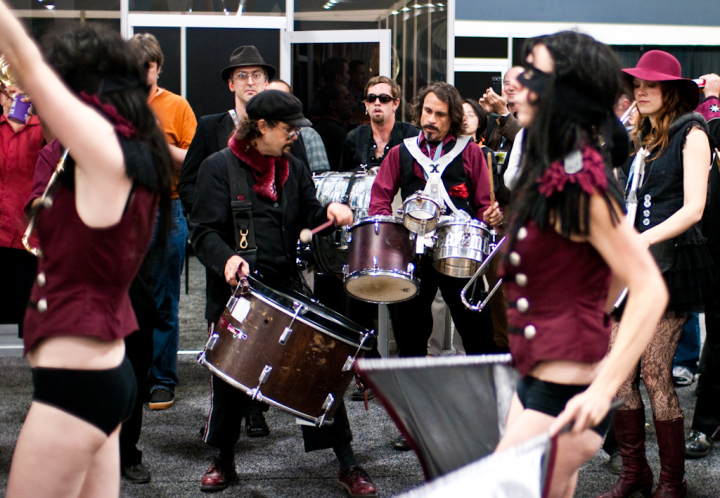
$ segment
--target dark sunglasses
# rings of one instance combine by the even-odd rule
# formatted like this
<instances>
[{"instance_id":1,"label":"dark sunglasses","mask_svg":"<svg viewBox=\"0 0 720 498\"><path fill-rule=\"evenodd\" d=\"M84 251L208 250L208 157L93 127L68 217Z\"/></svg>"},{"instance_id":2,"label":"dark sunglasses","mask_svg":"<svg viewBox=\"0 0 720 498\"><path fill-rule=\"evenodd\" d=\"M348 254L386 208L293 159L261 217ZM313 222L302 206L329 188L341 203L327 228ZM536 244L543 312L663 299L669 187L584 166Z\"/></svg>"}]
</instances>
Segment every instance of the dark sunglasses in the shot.
<instances>
[{"instance_id":1,"label":"dark sunglasses","mask_svg":"<svg viewBox=\"0 0 720 498\"><path fill-rule=\"evenodd\" d=\"M386 94L377 95L373 94L368 94L364 100L368 103L374 103L378 98L382 104L386 104L395 100L395 98L390 96Z\"/></svg>"}]
</instances>

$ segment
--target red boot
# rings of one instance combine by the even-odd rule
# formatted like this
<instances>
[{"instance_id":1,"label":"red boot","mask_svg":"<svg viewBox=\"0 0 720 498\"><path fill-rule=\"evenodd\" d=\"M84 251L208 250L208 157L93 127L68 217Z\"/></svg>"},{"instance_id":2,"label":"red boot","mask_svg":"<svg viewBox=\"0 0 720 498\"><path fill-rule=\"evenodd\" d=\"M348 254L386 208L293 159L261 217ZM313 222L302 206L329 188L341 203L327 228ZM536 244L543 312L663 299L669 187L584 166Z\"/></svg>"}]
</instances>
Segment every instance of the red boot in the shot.
<instances>
[{"instance_id":1,"label":"red boot","mask_svg":"<svg viewBox=\"0 0 720 498\"><path fill-rule=\"evenodd\" d=\"M647 462L645 448L645 425L644 408L634 410L619 410L614 413L614 420L616 437L622 459L623 469L618 480L613 488L598 498L648 498L652 490L653 482L652 472Z\"/></svg>"},{"instance_id":2,"label":"red boot","mask_svg":"<svg viewBox=\"0 0 720 498\"><path fill-rule=\"evenodd\" d=\"M687 494L686 482L684 478L684 463L685 459L684 444L684 434L683 417L666 421L654 420L658 442L661 470L658 485L652 498L684 498Z\"/></svg>"}]
</instances>

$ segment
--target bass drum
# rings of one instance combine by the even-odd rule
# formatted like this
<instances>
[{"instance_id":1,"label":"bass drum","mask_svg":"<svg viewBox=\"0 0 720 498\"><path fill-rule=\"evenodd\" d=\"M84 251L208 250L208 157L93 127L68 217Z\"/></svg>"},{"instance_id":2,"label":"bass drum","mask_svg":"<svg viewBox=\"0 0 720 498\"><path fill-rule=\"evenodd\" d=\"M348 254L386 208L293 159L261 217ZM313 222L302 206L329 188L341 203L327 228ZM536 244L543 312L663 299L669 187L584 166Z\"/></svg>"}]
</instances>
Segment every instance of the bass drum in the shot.
<instances>
[{"instance_id":1,"label":"bass drum","mask_svg":"<svg viewBox=\"0 0 720 498\"><path fill-rule=\"evenodd\" d=\"M332 202L346 203L353 211L354 220L358 220L366 217L369 209L372 185L379 169L375 167L365 172L329 172L314 177L316 189L316 195L321 204L325 206ZM342 227L329 235L322 236L314 235L311 250L319 272L325 274L342 274L344 266L348 259L348 227Z\"/></svg>"},{"instance_id":2,"label":"bass drum","mask_svg":"<svg viewBox=\"0 0 720 498\"><path fill-rule=\"evenodd\" d=\"M268 285L248 275L248 287L244 289L240 286L229 301L223 314L214 329L198 361L226 382L250 396L320 426L332 424L334 413L354 376L353 367L355 360L371 349L375 341L374 333L310 299L289 289Z\"/></svg>"}]
</instances>

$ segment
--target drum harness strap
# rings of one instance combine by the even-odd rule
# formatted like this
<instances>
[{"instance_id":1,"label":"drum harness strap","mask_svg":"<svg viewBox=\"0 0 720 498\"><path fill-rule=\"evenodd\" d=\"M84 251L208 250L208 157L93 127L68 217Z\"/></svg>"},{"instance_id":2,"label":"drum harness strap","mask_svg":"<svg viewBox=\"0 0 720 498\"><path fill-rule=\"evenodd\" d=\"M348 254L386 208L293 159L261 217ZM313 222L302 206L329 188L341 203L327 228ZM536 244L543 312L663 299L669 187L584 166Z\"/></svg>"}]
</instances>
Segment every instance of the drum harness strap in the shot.
<instances>
[{"instance_id":1,"label":"drum harness strap","mask_svg":"<svg viewBox=\"0 0 720 498\"><path fill-rule=\"evenodd\" d=\"M438 144L434 158L431 158L422 153L419 146L419 142L424 137L422 131L418 137L414 137L408 138L403 141L408 151L421 167L424 171L427 179L427 185L423 193L439 201L449 207L456 216L465 220L470 219L469 214L457 208L452 201L444 185L441 177L444 171L447 167L457 156L461 154L472 138L469 136L459 136L454 146L447 154L441 156L442 152L442 144ZM428 144L428 154L430 154L430 149Z\"/></svg>"},{"instance_id":2,"label":"drum harness strap","mask_svg":"<svg viewBox=\"0 0 720 498\"><path fill-rule=\"evenodd\" d=\"M257 257L257 250L252 215L252 204L250 200L246 171L240 164L238 159L228 147L221 151L225 159L227 166L233 218L235 246L234 250L249 263L251 271L255 268Z\"/></svg>"}]
</instances>

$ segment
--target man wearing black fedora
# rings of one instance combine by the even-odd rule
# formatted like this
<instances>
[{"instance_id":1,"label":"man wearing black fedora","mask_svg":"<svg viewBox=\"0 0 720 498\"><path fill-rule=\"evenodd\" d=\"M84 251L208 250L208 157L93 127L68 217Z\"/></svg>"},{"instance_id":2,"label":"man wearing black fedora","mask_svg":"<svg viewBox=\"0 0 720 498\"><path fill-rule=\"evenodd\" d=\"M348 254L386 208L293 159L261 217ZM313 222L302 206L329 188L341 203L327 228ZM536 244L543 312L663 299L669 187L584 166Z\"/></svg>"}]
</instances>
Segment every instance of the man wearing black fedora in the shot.
<instances>
[{"instance_id":1,"label":"man wearing black fedora","mask_svg":"<svg viewBox=\"0 0 720 498\"><path fill-rule=\"evenodd\" d=\"M306 167L287 153L300 134L301 129L311 124L303 115L301 102L291 94L277 90L267 90L249 100L246 114L226 149L207 158L201 165L196 188L198 201L194 204L190 219L193 230L191 240L198 258L209 270L206 316L211 323L218 322L232 293L232 286L238 286L238 274L246 275L256 270L261 274L263 282L276 288L299 286L299 274L294 255L300 229L318 226L329 220L337 226L353 223L353 214L348 206L335 202L323 207L316 197L314 183ZM201 479L201 491L219 491L238 479L234 458L234 447L240 435L240 421L251 405L252 398L213 373L211 404L204 440L218 451L213 463ZM377 497L376 489L367 473L358 465L351 444L353 438L344 403L341 398L331 424L319 428L302 425L305 452L333 448L339 464L338 480L353 497Z\"/></svg>"},{"instance_id":2,"label":"man wearing black fedora","mask_svg":"<svg viewBox=\"0 0 720 498\"><path fill-rule=\"evenodd\" d=\"M245 115L247 102L255 95L265 90L269 80L275 76L277 70L272 66L267 64L254 46L242 46L235 49L230 58L229 65L221 71L221 77L228 85L230 91L234 93L235 107L226 112L204 116L198 122L197 130L189 148L181 172L178 185L178 192L186 213L191 213L193 205L195 187L201 163L209 156L227 147L229 138ZM252 437L263 437L268 435L270 430L266 422L263 412L267 410L267 405L255 401L245 417L247 436Z\"/></svg>"}]
</instances>

